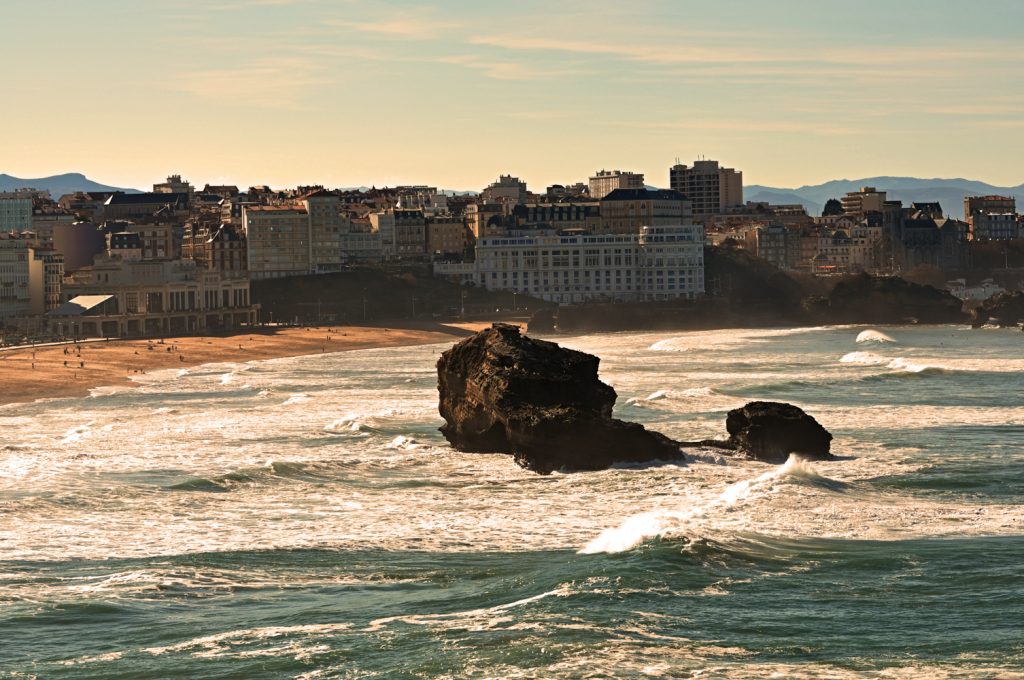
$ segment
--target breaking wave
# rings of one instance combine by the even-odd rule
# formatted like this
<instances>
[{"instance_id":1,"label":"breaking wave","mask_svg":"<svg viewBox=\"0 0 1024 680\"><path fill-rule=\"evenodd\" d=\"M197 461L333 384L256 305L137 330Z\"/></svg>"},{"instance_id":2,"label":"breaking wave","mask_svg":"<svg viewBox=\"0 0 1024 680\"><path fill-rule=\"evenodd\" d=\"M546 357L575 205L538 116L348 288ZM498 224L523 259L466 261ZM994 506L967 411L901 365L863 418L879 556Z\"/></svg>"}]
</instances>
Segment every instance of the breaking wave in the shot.
<instances>
[{"instance_id":1,"label":"breaking wave","mask_svg":"<svg viewBox=\"0 0 1024 680\"><path fill-rule=\"evenodd\" d=\"M683 510L671 509L660 509L635 515L625 520L620 526L606 530L580 550L580 554L616 553L628 551L653 538L668 538L685 536L687 531L693 529L695 522L719 512L724 512L741 503L772 493L780 483L790 477L810 480L817 485L827 486L834 481L820 475L805 461L798 456L791 454L786 463L751 479L743 480L727 486L718 496L703 504Z\"/></svg>"},{"instance_id":2,"label":"breaking wave","mask_svg":"<svg viewBox=\"0 0 1024 680\"><path fill-rule=\"evenodd\" d=\"M864 343L892 343L896 342L895 339L888 335L879 331L869 329L858 334L855 341L859 344Z\"/></svg>"}]
</instances>

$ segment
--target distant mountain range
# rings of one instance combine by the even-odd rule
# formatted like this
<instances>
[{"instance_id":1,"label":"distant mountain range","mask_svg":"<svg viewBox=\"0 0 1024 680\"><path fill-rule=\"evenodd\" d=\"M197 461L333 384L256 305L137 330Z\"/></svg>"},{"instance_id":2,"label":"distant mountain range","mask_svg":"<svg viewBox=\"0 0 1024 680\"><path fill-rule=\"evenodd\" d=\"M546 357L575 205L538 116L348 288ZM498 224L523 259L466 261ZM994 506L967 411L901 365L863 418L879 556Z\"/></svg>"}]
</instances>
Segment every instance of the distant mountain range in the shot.
<instances>
[{"instance_id":1,"label":"distant mountain range","mask_svg":"<svg viewBox=\"0 0 1024 680\"><path fill-rule=\"evenodd\" d=\"M73 193L77 191L88 191L103 192L122 191L126 193L141 193L137 190L130 188L122 188L104 185L93 181L78 173L69 173L47 177L30 179L14 177L9 175L0 173L0 191L13 191L17 189L29 188L49 191L51 196L55 200L65 194Z\"/></svg>"},{"instance_id":2,"label":"distant mountain range","mask_svg":"<svg viewBox=\"0 0 1024 680\"><path fill-rule=\"evenodd\" d=\"M998 187L984 182L964 179L923 179L908 177L881 176L854 180L834 180L822 184L804 186L794 189L775 188L757 185L744 186L744 197L746 201L765 201L776 204L803 204L810 215L819 215L827 200L831 198L841 199L844 194L869 186L881 191L886 191L889 200L901 200L906 207L912 202L939 202L946 216L963 218L963 200L965 196L993 194L1016 197L1019 208L1024 202L1024 184L1014 187Z\"/></svg>"}]
</instances>

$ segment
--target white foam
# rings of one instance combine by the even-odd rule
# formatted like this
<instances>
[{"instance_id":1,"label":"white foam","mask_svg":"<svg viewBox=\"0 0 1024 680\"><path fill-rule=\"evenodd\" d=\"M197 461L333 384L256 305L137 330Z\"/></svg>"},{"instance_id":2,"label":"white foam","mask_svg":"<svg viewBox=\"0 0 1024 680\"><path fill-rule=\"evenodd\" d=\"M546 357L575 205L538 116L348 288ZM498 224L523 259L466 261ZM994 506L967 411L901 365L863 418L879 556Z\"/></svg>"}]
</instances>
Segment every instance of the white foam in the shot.
<instances>
[{"instance_id":1,"label":"white foam","mask_svg":"<svg viewBox=\"0 0 1024 680\"><path fill-rule=\"evenodd\" d=\"M633 549L648 539L661 536L676 535L685 530L692 521L718 511L723 511L758 494L770 492L775 482L792 474L812 473L807 463L792 454L785 463L754 478L734 483L728 486L715 498L704 504L683 510L661 509L642 513L629 518L619 526L605 531L578 552L582 554L617 553Z\"/></svg>"},{"instance_id":2,"label":"white foam","mask_svg":"<svg viewBox=\"0 0 1024 680\"><path fill-rule=\"evenodd\" d=\"M920 373L932 368L942 368L935 366L931 366L927 364L913 362L901 357L897 357L890 361L886 366L888 368L898 372L915 373Z\"/></svg>"},{"instance_id":3,"label":"white foam","mask_svg":"<svg viewBox=\"0 0 1024 680\"><path fill-rule=\"evenodd\" d=\"M894 338L884 333L870 329L860 332L857 336L855 342L858 343L892 343L896 342Z\"/></svg>"},{"instance_id":4,"label":"white foam","mask_svg":"<svg viewBox=\"0 0 1024 680\"><path fill-rule=\"evenodd\" d=\"M844 363L860 365L882 365L888 363L890 359L874 353L862 351L857 351L848 353L840 358L839 362Z\"/></svg>"},{"instance_id":5,"label":"white foam","mask_svg":"<svg viewBox=\"0 0 1024 680\"><path fill-rule=\"evenodd\" d=\"M401 435L399 435L387 444L385 448L392 449L412 450L422 447L415 439Z\"/></svg>"}]
</instances>

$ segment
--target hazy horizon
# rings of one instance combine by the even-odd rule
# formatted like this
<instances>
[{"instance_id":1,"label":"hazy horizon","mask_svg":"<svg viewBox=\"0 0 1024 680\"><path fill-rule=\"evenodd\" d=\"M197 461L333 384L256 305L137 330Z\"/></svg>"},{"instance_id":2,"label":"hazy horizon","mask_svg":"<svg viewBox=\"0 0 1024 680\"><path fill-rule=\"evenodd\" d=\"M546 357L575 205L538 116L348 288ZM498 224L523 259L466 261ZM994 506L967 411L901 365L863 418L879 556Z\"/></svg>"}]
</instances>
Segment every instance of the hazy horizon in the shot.
<instances>
[{"instance_id":1,"label":"hazy horizon","mask_svg":"<svg viewBox=\"0 0 1024 680\"><path fill-rule=\"evenodd\" d=\"M839 7L802 2L690 4L654 2L594 9L593 3L519 3L512 13L481 3L327 2L320 0L185 1L143 6L123 0L101 0L86 6L17 0L5 4L5 17L14 29L2 49L9 68L0 171L21 177L41 177L71 170L112 185L145 188L172 171L198 182L292 186L306 183L345 186L421 183L477 191L502 173L516 174L534 187L585 180L594 170L619 168L644 172L650 184L664 185L675 157L687 164L702 155L744 171L745 183L792 188L847 176L979 177L995 185L1018 186L1024 179L1013 161L1024 148L1024 95L1014 86L1024 72L1016 29L1024 18L1024 5L1004 0L984 4L906 2L897 7L875 0Z\"/></svg>"}]
</instances>

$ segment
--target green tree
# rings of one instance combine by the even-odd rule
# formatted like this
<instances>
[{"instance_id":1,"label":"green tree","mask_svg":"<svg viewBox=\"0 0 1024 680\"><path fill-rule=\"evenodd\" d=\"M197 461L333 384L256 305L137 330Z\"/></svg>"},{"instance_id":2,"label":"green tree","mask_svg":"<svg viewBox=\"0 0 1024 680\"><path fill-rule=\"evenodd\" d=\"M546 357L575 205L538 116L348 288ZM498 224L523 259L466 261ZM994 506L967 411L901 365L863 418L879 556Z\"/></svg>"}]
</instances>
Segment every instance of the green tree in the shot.
<instances>
[{"instance_id":1,"label":"green tree","mask_svg":"<svg viewBox=\"0 0 1024 680\"><path fill-rule=\"evenodd\" d=\"M841 202L837 199L831 197L826 203L823 209L822 214L823 216L838 215L844 214Z\"/></svg>"}]
</instances>

